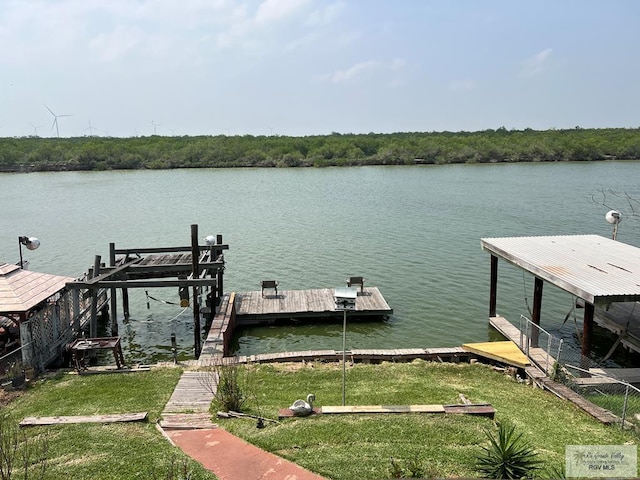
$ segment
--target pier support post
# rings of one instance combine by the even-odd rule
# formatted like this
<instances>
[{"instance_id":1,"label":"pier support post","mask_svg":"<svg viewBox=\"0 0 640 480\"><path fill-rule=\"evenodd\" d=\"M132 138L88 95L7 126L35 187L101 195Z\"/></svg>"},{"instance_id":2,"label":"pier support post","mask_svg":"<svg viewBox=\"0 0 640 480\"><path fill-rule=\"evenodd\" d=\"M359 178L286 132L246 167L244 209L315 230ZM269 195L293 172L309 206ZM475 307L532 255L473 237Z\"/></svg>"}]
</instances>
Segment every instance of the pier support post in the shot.
<instances>
[{"instance_id":1,"label":"pier support post","mask_svg":"<svg viewBox=\"0 0 640 480\"><path fill-rule=\"evenodd\" d=\"M490 308L489 317L496 317L497 303L497 290L498 268L498 257L494 255L491 255L491 267L490 290Z\"/></svg>"},{"instance_id":2,"label":"pier support post","mask_svg":"<svg viewBox=\"0 0 640 480\"><path fill-rule=\"evenodd\" d=\"M216 298L220 299L224 296L223 278L224 272L224 268L218 269L216 278L217 282L216 289L217 287L217 293ZM218 233L216 240L216 245L221 245L223 242L223 236ZM218 256L222 254L222 250L216 249L216 258L211 261L217 261Z\"/></svg>"},{"instance_id":3,"label":"pier support post","mask_svg":"<svg viewBox=\"0 0 640 480\"><path fill-rule=\"evenodd\" d=\"M581 352L583 357L589 357L591 350L591 339L593 330L594 316L594 312L595 308L594 305L585 301L583 321L583 332L582 339ZM587 369L588 367L582 367Z\"/></svg>"},{"instance_id":4,"label":"pier support post","mask_svg":"<svg viewBox=\"0 0 640 480\"><path fill-rule=\"evenodd\" d=\"M118 330L117 307L117 288L110 288L110 308L111 330L111 336L118 336ZM115 267L116 260L115 249L115 243L109 243L109 263L111 267Z\"/></svg>"},{"instance_id":5,"label":"pier support post","mask_svg":"<svg viewBox=\"0 0 640 480\"><path fill-rule=\"evenodd\" d=\"M532 322L535 326L532 327L530 338L530 346L535 348L538 347L539 329L536 327L539 327L541 322L541 311L543 288L544 283L542 279L535 277L534 290L533 306L532 315Z\"/></svg>"},{"instance_id":6,"label":"pier support post","mask_svg":"<svg viewBox=\"0 0 640 480\"><path fill-rule=\"evenodd\" d=\"M122 292L122 293L123 315L125 319L129 319L130 314L129 309L129 302L128 289L124 288L123 287Z\"/></svg>"},{"instance_id":7,"label":"pier support post","mask_svg":"<svg viewBox=\"0 0 640 480\"><path fill-rule=\"evenodd\" d=\"M193 292L193 304L194 326L194 350L196 359L199 357L201 349L201 337L200 314L198 299L198 287L194 285L192 290ZM199 264L198 224L191 224L191 231L192 269L192 278L195 279L199 278L200 273Z\"/></svg>"}]
</instances>

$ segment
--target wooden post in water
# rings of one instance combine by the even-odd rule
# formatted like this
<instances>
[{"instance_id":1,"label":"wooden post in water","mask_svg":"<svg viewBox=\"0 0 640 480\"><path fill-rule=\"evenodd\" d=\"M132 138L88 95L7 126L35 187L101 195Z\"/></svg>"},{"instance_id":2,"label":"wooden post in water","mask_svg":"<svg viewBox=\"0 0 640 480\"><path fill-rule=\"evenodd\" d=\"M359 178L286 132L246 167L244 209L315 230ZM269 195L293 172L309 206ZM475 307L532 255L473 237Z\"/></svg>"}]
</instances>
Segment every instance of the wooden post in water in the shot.
<instances>
[{"instance_id":1,"label":"wooden post in water","mask_svg":"<svg viewBox=\"0 0 640 480\"><path fill-rule=\"evenodd\" d=\"M496 317L497 303L497 290L498 268L498 257L494 255L491 255L491 266L490 289L490 308L489 317Z\"/></svg>"},{"instance_id":2,"label":"wooden post in water","mask_svg":"<svg viewBox=\"0 0 640 480\"><path fill-rule=\"evenodd\" d=\"M539 329L540 324L541 320L541 310L543 287L543 280L535 276L534 291L533 305L532 316L532 323L536 326L532 326L530 338L530 347L538 347Z\"/></svg>"},{"instance_id":3,"label":"wooden post in water","mask_svg":"<svg viewBox=\"0 0 640 480\"><path fill-rule=\"evenodd\" d=\"M217 272L217 283L216 287L217 289L217 293L216 297L221 299L224 294L223 281L224 269L220 268ZM218 234L216 240L216 245L221 245L223 242L223 236L220 234ZM211 261L216 261L219 255L223 253L222 249L216 249L216 258Z\"/></svg>"},{"instance_id":4,"label":"wooden post in water","mask_svg":"<svg viewBox=\"0 0 640 480\"><path fill-rule=\"evenodd\" d=\"M593 328L594 318L594 305L585 301L584 309L583 324L583 332L582 339L581 352L583 357L588 357L590 353L591 349L591 340Z\"/></svg>"},{"instance_id":5,"label":"wooden post in water","mask_svg":"<svg viewBox=\"0 0 640 480\"><path fill-rule=\"evenodd\" d=\"M192 290L193 302L194 328L194 350L196 359L199 357L201 349L201 336L200 315L198 299L198 287L194 285ZM198 226L197 224L191 224L191 231L192 269L192 278L195 279L199 278L200 271L199 264Z\"/></svg>"},{"instance_id":6,"label":"wooden post in water","mask_svg":"<svg viewBox=\"0 0 640 480\"><path fill-rule=\"evenodd\" d=\"M111 288L110 290L111 330L111 336L118 336L117 304L117 288ZM115 243L109 243L109 261L111 267L115 267L116 260L115 249Z\"/></svg>"},{"instance_id":7,"label":"wooden post in water","mask_svg":"<svg viewBox=\"0 0 640 480\"><path fill-rule=\"evenodd\" d=\"M122 297L123 311L123 315L125 320L129 319L130 314L129 309L129 304L128 289L126 288L122 288Z\"/></svg>"}]
</instances>

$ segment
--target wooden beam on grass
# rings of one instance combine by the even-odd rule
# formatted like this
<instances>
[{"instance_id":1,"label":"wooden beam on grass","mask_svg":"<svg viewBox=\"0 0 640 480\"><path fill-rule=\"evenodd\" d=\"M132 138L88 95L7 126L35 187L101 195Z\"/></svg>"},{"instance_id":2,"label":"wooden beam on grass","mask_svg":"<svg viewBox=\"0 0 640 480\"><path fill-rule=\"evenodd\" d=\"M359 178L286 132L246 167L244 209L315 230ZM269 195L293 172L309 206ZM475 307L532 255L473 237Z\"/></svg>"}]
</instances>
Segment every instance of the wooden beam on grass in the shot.
<instances>
[{"instance_id":1,"label":"wooden beam on grass","mask_svg":"<svg viewBox=\"0 0 640 480\"><path fill-rule=\"evenodd\" d=\"M133 422L146 421L148 412L141 412L137 413L113 414L88 416L64 416L42 417L26 417L19 423L20 427L65 424L94 423L110 423Z\"/></svg>"}]
</instances>

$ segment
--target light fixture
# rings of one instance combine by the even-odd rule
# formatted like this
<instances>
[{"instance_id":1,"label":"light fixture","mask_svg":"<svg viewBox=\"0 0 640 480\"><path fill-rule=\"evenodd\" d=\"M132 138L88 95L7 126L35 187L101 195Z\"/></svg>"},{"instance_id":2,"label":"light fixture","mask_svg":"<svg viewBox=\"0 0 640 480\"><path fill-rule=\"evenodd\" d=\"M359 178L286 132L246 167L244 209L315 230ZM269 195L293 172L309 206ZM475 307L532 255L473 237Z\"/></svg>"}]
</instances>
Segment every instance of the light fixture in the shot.
<instances>
[{"instance_id":1,"label":"light fixture","mask_svg":"<svg viewBox=\"0 0 640 480\"><path fill-rule=\"evenodd\" d=\"M204 240L206 245L209 246L215 245L216 243L216 239L214 235L208 235Z\"/></svg>"},{"instance_id":2,"label":"light fixture","mask_svg":"<svg viewBox=\"0 0 640 480\"><path fill-rule=\"evenodd\" d=\"M605 218L607 222L613 225L613 231L612 240L616 240L618 228L618 225L621 221L623 215L619 212L614 210L610 210L610 211L606 213Z\"/></svg>"},{"instance_id":3,"label":"light fixture","mask_svg":"<svg viewBox=\"0 0 640 480\"><path fill-rule=\"evenodd\" d=\"M24 245L29 250L33 250L37 249L40 245L40 240L35 237L19 236L18 238L20 257L20 265L19 263L20 268L24 268L24 264L22 252L22 246Z\"/></svg>"}]
</instances>

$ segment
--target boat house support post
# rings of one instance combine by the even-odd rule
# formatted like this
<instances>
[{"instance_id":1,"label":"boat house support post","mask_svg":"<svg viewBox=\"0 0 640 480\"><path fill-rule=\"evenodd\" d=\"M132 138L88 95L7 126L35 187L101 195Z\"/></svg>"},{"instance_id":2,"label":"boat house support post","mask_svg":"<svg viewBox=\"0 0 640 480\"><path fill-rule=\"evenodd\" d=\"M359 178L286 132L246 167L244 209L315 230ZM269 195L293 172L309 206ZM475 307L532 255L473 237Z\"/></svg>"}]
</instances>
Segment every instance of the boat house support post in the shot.
<instances>
[{"instance_id":1,"label":"boat house support post","mask_svg":"<svg viewBox=\"0 0 640 480\"><path fill-rule=\"evenodd\" d=\"M490 290L490 307L489 317L496 317L497 301L497 290L498 268L498 257L494 255L491 255L491 267Z\"/></svg>"},{"instance_id":2,"label":"boat house support post","mask_svg":"<svg viewBox=\"0 0 640 480\"><path fill-rule=\"evenodd\" d=\"M591 350L591 340L593 328L594 320L594 312L595 310L594 305L585 301L584 309L583 324L583 332L582 339L581 352L583 357L589 357Z\"/></svg>"},{"instance_id":3,"label":"boat house support post","mask_svg":"<svg viewBox=\"0 0 640 480\"><path fill-rule=\"evenodd\" d=\"M537 326L533 326L531 331L530 338L530 347L538 347L539 330L540 329L536 328L540 326L541 318L541 312L543 288L544 283L542 279L535 277L534 290L533 306L532 315L532 323Z\"/></svg>"},{"instance_id":4,"label":"boat house support post","mask_svg":"<svg viewBox=\"0 0 640 480\"><path fill-rule=\"evenodd\" d=\"M199 297L199 286L194 285L192 290L193 302L194 328L194 351L196 360L199 357L201 349L201 331L200 320ZM200 275L199 262L198 228L198 224L191 224L191 231L192 269L192 279L198 279Z\"/></svg>"},{"instance_id":5,"label":"boat house support post","mask_svg":"<svg viewBox=\"0 0 640 480\"><path fill-rule=\"evenodd\" d=\"M110 305L111 327L111 336L118 336L117 304L117 288L110 288ZM110 267L116 267L115 243L109 243L109 257Z\"/></svg>"}]
</instances>

